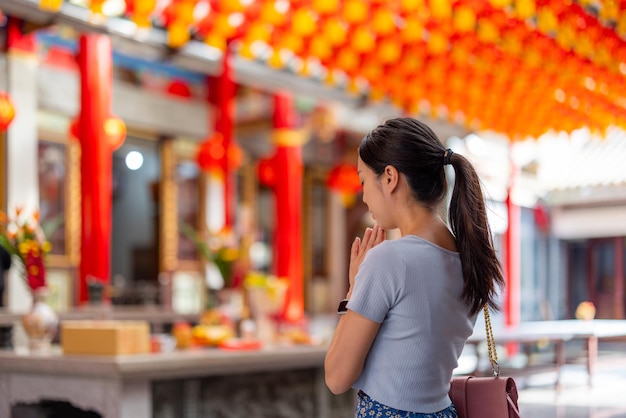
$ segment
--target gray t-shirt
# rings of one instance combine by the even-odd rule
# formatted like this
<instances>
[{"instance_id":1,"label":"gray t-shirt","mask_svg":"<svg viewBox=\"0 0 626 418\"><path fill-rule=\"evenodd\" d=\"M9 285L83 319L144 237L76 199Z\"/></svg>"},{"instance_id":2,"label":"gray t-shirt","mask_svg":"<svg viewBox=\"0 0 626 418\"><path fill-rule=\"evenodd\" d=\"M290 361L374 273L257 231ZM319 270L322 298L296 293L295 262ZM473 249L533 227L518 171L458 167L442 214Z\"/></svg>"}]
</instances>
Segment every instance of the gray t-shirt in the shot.
<instances>
[{"instance_id":1,"label":"gray t-shirt","mask_svg":"<svg viewBox=\"0 0 626 418\"><path fill-rule=\"evenodd\" d=\"M463 283L461 261L458 253L447 250L416 236L408 235L398 239L385 241L369 251L359 269L351 297L347 307L365 317L382 324L367 356L362 373L352 388L362 390L375 400L396 409L422 413L434 413L447 408L451 402L448 396L450 378L467 339L472 333L477 315L469 317L468 307L461 298Z\"/></svg>"}]
</instances>

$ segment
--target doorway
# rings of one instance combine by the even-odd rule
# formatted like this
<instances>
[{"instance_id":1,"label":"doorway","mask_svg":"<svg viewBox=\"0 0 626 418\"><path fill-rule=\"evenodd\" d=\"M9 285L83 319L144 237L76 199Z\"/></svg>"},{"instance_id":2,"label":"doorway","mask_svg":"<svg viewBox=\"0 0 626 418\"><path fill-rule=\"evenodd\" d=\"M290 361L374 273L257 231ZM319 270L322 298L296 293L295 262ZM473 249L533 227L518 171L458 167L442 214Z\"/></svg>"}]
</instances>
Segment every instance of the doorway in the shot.
<instances>
[{"instance_id":1,"label":"doorway","mask_svg":"<svg viewBox=\"0 0 626 418\"><path fill-rule=\"evenodd\" d=\"M160 159L158 142L129 136L121 147L113 153L112 223L111 274L114 293L113 302L119 304L137 304L156 303L158 288L158 227L159 223L158 202L158 187L160 175Z\"/></svg>"},{"instance_id":2,"label":"doorway","mask_svg":"<svg viewBox=\"0 0 626 418\"><path fill-rule=\"evenodd\" d=\"M623 319L626 300L626 294L624 288L625 277L624 270L624 259L626 255L624 249L624 237L616 237L614 238L602 238L568 242L567 249L568 271L568 316L574 319L577 306L584 301L589 301L593 303L596 309L596 319Z\"/></svg>"}]
</instances>

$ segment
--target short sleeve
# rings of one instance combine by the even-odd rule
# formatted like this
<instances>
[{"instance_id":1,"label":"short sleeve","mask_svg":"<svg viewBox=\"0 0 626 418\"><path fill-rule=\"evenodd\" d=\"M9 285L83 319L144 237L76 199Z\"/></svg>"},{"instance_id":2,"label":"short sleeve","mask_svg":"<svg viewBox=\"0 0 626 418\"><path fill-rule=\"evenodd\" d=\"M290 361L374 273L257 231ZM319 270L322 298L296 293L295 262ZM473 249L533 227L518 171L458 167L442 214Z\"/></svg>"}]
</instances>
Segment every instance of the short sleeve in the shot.
<instances>
[{"instance_id":1,"label":"short sleeve","mask_svg":"<svg viewBox=\"0 0 626 418\"><path fill-rule=\"evenodd\" d=\"M403 288L406 266L390 245L386 245L387 241L371 249L366 255L360 267L356 277L354 286L350 300L347 305L348 309L352 310L369 319L378 323L382 323L391 307L395 304Z\"/></svg>"}]
</instances>

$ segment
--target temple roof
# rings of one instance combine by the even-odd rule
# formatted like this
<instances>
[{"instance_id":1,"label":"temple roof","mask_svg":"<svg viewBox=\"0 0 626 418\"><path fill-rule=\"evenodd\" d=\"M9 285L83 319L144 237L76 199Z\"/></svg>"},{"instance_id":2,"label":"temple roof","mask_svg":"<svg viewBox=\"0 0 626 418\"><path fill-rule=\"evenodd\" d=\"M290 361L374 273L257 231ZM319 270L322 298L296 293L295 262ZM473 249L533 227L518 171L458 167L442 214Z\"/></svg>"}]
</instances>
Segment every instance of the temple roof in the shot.
<instances>
[{"instance_id":1,"label":"temple roof","mask_svg":"<svg viewBox=\"0 0 626 418\"><path fill-rule=\"evenodd\" d=\"M538 180L546 191L552 203L566 204L571 203L626 202L626 166L624 162L626 158L626 133L619 129L609 129L606 134L605 138L591 135L585 131L578 132L570 136L562 135L547 136L538 141Z\"/></svg>"}]
</instances>

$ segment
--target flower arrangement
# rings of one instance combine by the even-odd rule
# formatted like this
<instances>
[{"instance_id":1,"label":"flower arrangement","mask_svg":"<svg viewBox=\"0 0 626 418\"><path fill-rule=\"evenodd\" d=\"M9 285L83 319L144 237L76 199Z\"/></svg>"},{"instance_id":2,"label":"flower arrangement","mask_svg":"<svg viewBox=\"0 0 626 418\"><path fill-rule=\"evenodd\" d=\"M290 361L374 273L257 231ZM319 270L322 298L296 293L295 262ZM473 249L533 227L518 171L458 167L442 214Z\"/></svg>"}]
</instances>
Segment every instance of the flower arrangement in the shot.
<instances>
[{"instance_id":1,"label":"flower arrangement","mask_svg":"<svg viewBox=\"0 0 626 418\"><path fill-rule=\"evenodd\" d=\"M185 223L181 223L180 228L181 233L191 240L196 246L197 251L205 261L214 263L221 275L224 282L224 287L236 287L240 285L242 280L235 276L235 266L240 257L240 250L236 238L230 230L226 229L217 234L211 235L205 237L197 232L193 227Z\"/></svg>"},{"instance_id":2,"label":"flower arrangement","mask_svg":"<svg viewBox=\"0 0 626 418\"><path fill-rule=\"evenodd\" d=\"M46 286L46 282L44 262L44 256L51 250L51 244L46 239L44 231L39 223L39 212L37 209L29 216L24 212L23 207L17 207L14 216L10 217L4 212L0 211L0 244L15 258L22 269L26 283L33 292Z\"/></svg>"},{"instance_id":3,"label":"flower arrangement","mask_svg":"<svg viewBox=\"0 0 626 418\"><path fill-rule=\"evenodd\" d=\"M280 315L284 305L288 286L288 280L279 278L274 275L256 271L249 271L245 278L244 285L248 293L250 308L255 317L272 316L276 317Z\"/></svg>"}]
</instances>

